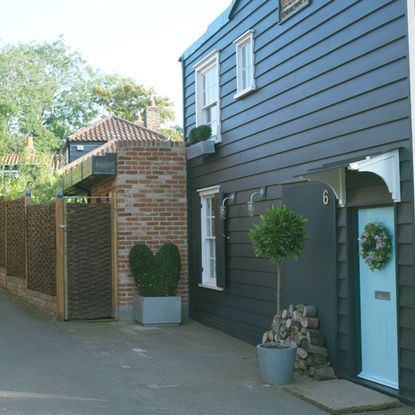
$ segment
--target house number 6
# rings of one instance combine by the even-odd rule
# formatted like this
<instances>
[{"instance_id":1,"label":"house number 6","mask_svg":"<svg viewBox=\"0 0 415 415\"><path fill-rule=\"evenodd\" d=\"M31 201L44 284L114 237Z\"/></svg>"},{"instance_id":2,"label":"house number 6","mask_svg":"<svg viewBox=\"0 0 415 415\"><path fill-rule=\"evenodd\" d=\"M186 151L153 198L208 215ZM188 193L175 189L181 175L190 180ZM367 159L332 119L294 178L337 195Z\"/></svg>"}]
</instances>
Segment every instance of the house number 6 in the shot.
<instances>
[{"instance_id":1,"label":"house number 6","mask_svg":"<svg viewBox=\"0 0 415 415\"><path fill-rule=\"evenodd\" d=\"M329 193L327 189L326 188L323 192L323 196L322 201L323 199L323 203L326 207L328 205L330 200L329 199Z\"/></svg>"}]
</instances>

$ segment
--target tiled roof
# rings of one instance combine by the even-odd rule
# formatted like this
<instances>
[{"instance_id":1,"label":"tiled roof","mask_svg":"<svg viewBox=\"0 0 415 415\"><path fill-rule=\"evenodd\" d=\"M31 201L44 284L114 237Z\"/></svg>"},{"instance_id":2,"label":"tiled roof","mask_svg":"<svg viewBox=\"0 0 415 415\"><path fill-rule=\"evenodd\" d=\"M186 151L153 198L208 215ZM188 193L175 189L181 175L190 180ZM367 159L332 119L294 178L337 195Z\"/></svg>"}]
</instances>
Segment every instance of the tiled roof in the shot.
<instances>
[{"instance_id":1,"label":"tiled roof","mask_svg":"<svg viewBox=\"0 0 415 415\"><path fill-rule=\"evenodd\" d=\"M97 156L104 155L108 153L116 153L116 142L119 140L112 140L97 148L77 159L59 169L58 173L62 174L72 170L73 169L84 161L88 159L93 156Z\"/></svg>"},{"instance_id":2,"label":"tiled roof","mask_svg":"<svg viewBox=\"0 0 415 415\"><path fill-rule=\"evenodd\" d=\"M164 141L168 139L163 134L159 133L125 120L117 116L111 115L100 120L86 127L79 130L70 136L69 136L68 141L82 142L104 142L112 140L123 141Z\"/></svg>"},{"instance_id":3,"label":"tiled roof","mask_svg":"<svg viewBox=\"0 0 415 415\"><path fill-rule=\"evenodd\" d=\"M49 164L50 162L51 167L58 168L58 158L53 155L38 154L32 153L34 154L20 153L10 153L0 157L0 166L10 166L29 165L44 164L42 163Z\"/></svg>"}]
</instances>

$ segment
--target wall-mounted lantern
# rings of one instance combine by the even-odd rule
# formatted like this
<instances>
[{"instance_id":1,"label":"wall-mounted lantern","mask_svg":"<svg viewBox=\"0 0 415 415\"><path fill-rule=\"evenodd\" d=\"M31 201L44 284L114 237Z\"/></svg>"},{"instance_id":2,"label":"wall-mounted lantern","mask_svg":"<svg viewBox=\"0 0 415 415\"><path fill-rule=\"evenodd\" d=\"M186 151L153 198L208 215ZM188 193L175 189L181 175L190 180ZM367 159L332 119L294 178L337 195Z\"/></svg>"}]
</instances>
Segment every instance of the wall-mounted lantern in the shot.
<instances>
[{"instance_id":1,"label":"wall-mounted lantern","mask_svg":"<svg viewBox=\"0 0 415 415\"><path fill-rule=\"evenodd\" d=\"M232 202L236 201L235 200L235 193L232 193L223 199L220 208L220 218L223 220L227 219L226 218L227 208L226 203L227 201Z\"/></svg>"},{"instance_id":2,"label":"wall-mounted lantern","mask_svg":"<svg viewBox=\"0 0 415 415\"><path fill-rule=\"evenodd\" d=\"M254 199L256 196L256 201L262 200L265 198L266 194L266 187L264 186L259 189L259 191L255 192L251 195L250 199L247 203L248 209L248 213L250 217L254 216Z\"/></svg>"}]
</instances>

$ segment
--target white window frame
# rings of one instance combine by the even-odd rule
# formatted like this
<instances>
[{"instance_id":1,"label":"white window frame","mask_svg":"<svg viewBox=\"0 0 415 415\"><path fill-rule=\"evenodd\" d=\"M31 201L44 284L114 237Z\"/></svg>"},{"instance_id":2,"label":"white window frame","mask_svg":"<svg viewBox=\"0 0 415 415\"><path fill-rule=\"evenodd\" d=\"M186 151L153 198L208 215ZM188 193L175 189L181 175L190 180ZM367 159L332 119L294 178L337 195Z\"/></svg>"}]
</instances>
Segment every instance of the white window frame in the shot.
<instances>
[{"instance_id":1,"label":"white window frame","mask_svg":"<svg viewBox=\"0 0 415 415\"><path fill-rule=\"evenodd\" d=\"M249 30L246 32L233 42L236 48L236 68L237 90L236 94L234 95L234 99L240 98L250 93L256 89L255 78L255 67L254 44L254 30ZM242 48L248 44L250 48L251 71L247 86L243 89L243 69L241 65L241 56Z\"/></svg>"},{"instance_id":2,"label":"white window frame","mask_svg":"<svg viewBox=\"0 0 415 415\"><path fill-rule=\"evenodd\" d=\"M205 124L204 119L203 94L203 86L202 77L204 73L213 68L215 68L215 73L217 82L216 89L216 104L217 130L216 132L212 131L212 136L211 140L215 142L221 142L220 106L220 99L219 56L219 51L217 48L206 56L193 67L195 71L195 92L196 122L196 126ZM208 106L211 107L212 103Z\"/></svg>"},{"instance_id":3,"label":"white window frame","mask_svg":"<svg viewBox=\"0 0 415 415\"><path fill-rule=\"evenodd\" d=\"M216 249L216 242L215 228L212 224L212 221L210 222L212 227L210 232L211 236L208 236L208 218L218 220L220 219L210 215L209 216L207 210L207 200L210 199L212 204L212 210L214 209L215 195L219 193L220 189L220 186L214 186L198 190L201 206L200 224L201 228L201 264L202 266L200 287L211 289L219 291L225 290L217 285L216 262L217 261L215 248L213 253L215 260L215 269L213 277L210 271L210 261L212 258L212 253L210 250L209 240L214 240Z\"/></svg>"}]
</instances>

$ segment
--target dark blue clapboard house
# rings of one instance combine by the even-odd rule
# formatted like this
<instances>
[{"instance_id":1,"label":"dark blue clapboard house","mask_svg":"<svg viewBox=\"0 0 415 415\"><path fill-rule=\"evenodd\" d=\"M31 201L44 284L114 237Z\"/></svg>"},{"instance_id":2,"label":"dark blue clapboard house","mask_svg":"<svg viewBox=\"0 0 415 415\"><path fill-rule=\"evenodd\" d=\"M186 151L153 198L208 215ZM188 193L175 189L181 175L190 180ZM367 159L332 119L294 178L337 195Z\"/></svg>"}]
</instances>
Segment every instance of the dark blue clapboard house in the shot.
<instances>
[{"instance_id":1,"label":"dark blue clapboard house","mask_svg":"<svg viewBox=\"0 0 415 415\"><path fill-rule=\"evenodd\" d=\"M267 258L255 257L247 232L266 209L284 203L307 218L309 239L299 261L286 261L284 265L284 303L310 303L318 306L321 330L325 334L330 360L338 375L390 393L415 403L415 319L413 129L415 125L415 5L413 0L236 0L208 28L205 34L186 50L180 58L183 69L185 138L197 126L208 124L213 130L209 141L188 146L190 281L190 310L193 318L253 344L259 343L263 332L269 329L276 309L276 268ZM382 270L371 272L359 256L358 237L370 221L382 221L392 239L391 259Z\"/></svg>"}]
</instances>

